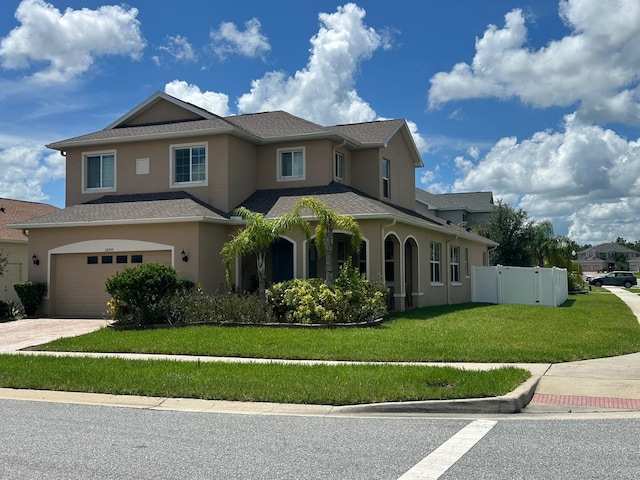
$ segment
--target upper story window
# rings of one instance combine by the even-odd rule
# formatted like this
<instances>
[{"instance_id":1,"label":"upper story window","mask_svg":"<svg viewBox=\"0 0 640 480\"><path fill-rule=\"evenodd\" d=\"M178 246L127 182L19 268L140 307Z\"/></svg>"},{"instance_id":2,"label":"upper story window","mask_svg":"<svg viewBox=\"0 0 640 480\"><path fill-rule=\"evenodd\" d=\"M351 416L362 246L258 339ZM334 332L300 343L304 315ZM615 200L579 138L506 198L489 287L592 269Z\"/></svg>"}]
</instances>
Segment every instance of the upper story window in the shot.
<instances>
[{"instance_id":1,"label":"upper story window","mask_svg":"<svg viewBox=\"0 0 640 480\"><path fill-rule=\"evenodd\" d=\"M172 186L186 186L193 184L200 186L207 184L207 143L202 144L171 145L171 182Z\"/></svg>"},{"instance_id":2,"label":"upper story window","mask_svg":"<svg viewBox=\"0 0 640 480\"><path fill-rule=\"evenodd\" d=\"M382 170L382 178L383 198L389 198L390 194L390 161L386 159L383 159Z\"/></svg>"},{"instance_id":3,"label":"upper story window","mask_svg":"<svg viewBox=\"0 0 640 480\"><path fill-rule=\"evenodd\" d=\"M278 149L277 152L278 171L277 173L278 181L284 181L305 180L305 151L304 147L295 147L297 148L283 149Z\"/></svg>"},{"instance_id":4,"label":"upper story window","mask_svg":"<svg viewBox=\"0 0 640 480\"><path fill-rule=\"evenodd\" d=\"M334 169L334 175L336 179L343 180L344 178L344 154L343 154L339 152L335 152Z\"/></svg>"},{"instance_id":5,"label":"upper story window","mask_svg":"<svg viewBox=\"0 0 640 480\"><path fill-rule=\"evenodd\" d=\"M83 154L83 192L99 190L106 191L116 191L116 155L114 151L109 152L92 152Z\"/></svg>"}]
</instances>

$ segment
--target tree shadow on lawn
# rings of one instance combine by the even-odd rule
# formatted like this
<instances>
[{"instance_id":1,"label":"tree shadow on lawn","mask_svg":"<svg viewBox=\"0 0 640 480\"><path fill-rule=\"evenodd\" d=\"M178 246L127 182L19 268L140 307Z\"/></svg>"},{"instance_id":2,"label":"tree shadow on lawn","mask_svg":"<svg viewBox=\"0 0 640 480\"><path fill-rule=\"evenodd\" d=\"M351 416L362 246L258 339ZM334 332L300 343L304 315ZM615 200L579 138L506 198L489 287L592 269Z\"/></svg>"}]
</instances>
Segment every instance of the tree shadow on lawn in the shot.
<instances>
[{"instance_id":1,"label":"tree shadow on lawn","mask_svg":"<svg viewBox=\"0 0 640 480\"><path fill-rule=\"evenodd\" d=\"M436 318L440 316L453 313L486 308L495 306L495 304L487 303L470 303L465 303L452 305L430 306L413 309L402 312L395 312L387 316L386 320L405 319L427 320Z\"/></svg>"}]
</instances>

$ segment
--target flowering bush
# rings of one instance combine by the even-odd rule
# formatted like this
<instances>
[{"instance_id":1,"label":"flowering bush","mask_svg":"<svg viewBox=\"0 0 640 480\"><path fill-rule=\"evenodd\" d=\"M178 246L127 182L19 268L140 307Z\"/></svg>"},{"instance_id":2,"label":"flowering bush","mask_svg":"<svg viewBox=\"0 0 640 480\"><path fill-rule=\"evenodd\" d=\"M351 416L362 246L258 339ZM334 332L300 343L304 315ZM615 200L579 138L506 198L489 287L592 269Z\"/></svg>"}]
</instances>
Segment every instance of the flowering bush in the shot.
<instances>
[{"instance_id":1,"label":"flowering bush","mask_svg":"<svg viewBox=\"0 0 640 480\"><path fill-rule=\"evenodd\" d=\"M271 307L278 321L291 323L314 324L355 323L370 321L383 317L387 313L386 298L387 289L380 283L369 282L348 261L341 269L333 289L329 289L325 282L320 279L296 279L276 284L267 290L266 295L267 302Z\"/></svg>"}]
</instances>

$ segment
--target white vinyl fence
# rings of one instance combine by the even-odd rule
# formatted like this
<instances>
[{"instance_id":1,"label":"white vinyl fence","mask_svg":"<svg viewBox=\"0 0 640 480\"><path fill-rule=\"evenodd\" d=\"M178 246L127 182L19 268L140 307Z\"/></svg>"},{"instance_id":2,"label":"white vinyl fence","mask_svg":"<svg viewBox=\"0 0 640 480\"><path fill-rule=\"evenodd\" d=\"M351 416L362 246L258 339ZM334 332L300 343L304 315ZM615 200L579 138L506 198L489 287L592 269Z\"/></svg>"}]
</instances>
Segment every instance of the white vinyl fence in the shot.
<instances>
[{"instance_id":1,"label":"white vinyl fence","mask_svg":"<svg viewBox=\"0 0 640 480\"><path fill-rule=\"evenodd\" d=\"M558 268L518 267L505 266L479 267L474 266L472 270L472 301L499 304L516 304L558 306L564 303L568 297L567 270Z\"/></svg>"}]
</instances>

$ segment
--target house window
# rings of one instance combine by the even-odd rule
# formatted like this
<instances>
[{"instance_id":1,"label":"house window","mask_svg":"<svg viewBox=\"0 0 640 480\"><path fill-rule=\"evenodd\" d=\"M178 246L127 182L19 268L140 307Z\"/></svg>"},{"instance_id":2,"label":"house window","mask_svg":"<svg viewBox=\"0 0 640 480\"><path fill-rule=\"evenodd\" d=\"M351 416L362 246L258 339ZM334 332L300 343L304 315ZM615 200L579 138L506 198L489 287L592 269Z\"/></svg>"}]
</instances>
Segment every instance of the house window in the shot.
<instances>
[{"instance_id":1,"label":"house window","mask_svg":"<svg viewBox=\"0 0 640 480\"><path fill-rule=\"evenodd\" d=\"M112 264L113 262L113 256L109 255L107 256L102 256L101 258L102 264Z\"/></svg>"},{"instance_id":2,"label":"house window","mask_svg":"<svg viewBox=\"0 0 640 480\"><path fill-rule=\"evenodd\" d=\"M386 238L384 243L385 259L385 282L394 282L395 275L394 260L394 242L390 238Z\"/></svg>"},{"instance_id":3,"label":"house window","mask_svg":"<svg viewBox=\"0 0 640 480\"><path fill-rule=\"evenodd\" d=\"M115 152L96 152L94 153L88 153L84 155L84 180L83 191L105 190L110 191L115 191L115 177L116 161Z\"/></svg>"},{"instance_id":4,"label":"house window","mask_svg":"<svg viewBox=\"0 0 640 480\"><path fill-rule=\"evenodd\" d=\"M451 283L460 283L460 247L454 246L450 246L450 265L451 275L450 279Z\"/></svg>"},{"instance_id":5,"label":"house window","mask_svg":"<svg viewBox=\"0 0 640 480\"><path fill-rule=\"evenodd\" d=\"M204 186L207 182L207 144L198 144L196 145L171 145L171 151L172 185L181 187L191 184L195 184L199 186Z\"/></svg>"},{"instance_id":6,"label":"house window","mask_svg":"<svg viewBox=\"0 0 640 480\"><path fill-rule=\"evenodd\" d=\"M302 146L298 148L288 149L278 149L278 181L305 180L305 150Z\"/></svg>"},{"instance_id":7,"label":"house window","mask_svg":"<svg viewBox=\"0 0 640 480\"><path fill-rule=\"evenodd\" d=\"M134 264L138 264L143 263L143 256L141 255L131 255L131 263Z\"/></svg>"},{"instance_id":8,"label":"house window","mask_svg":"<svg viewBox=\"0 0 640 480\"><path fill-rule=\"evenodd\" d=\"M382 176L383 198L389 198L390 194L390 163L388 159L383 159L382 172Z\"/></svg>"},{"instance_id":9,"label":"house window","mask_svg":"<svg viewBox=\"0 0 640 480\"><path fill-rule=\"evenodd\" d=\"M344 178L344 156L341 152L336 152L335 155L335 170L334 175L336 179L343 180Z\"/></svg>"},{"instance_id":10,"label":"house window","mask_svg":"<svg viewBox=\"0 0 640 480\"><path fill-rule=\"evenodd\" d=\"M125 264L128 262L128 258L127 255L117 255L116 258L116 263L121 264Z\"/></svg>"},{"instance_id":11,"label":"house window","mask_svg":"<svg viewBox=\"0 0 640 480\"><path fill-rule=\"evenodd\" d=\"M468 279L470 277L470 273L469 254L469 249L467 248L465 248L465 256L464 260L465 264L465 275Z\"/></svg>"},{"instance_id":12,"label":"house window","mask_svg":"<svg viewBox=\"0 0 640 480\"><path fill-rule=\"evenodd\" d=\"M88 256L87 259L87 264L98 264L98 256Z\"/></svg>"},{"instance_id":13,"label":"house window","mask_svg":"<svg viewBox=\"0 0 640 480\"><path fill-rule=\"evenodd\" d=\"M431 242L430 247L430 279L431 283L441 283L441 268L440 264L441 256L441 244L439 243Z\"/></svg>"}]
</instances>

